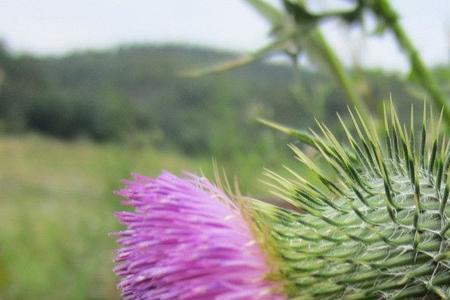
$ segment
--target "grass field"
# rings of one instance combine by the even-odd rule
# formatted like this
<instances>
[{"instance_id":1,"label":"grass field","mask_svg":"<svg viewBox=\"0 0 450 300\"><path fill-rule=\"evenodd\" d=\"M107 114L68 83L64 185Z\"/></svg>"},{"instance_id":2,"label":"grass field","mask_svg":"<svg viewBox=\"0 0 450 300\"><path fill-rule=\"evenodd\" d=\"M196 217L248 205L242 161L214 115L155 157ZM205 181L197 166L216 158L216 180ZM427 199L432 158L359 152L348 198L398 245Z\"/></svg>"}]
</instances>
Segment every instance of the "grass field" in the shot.
<instances>
[{"instance_id":1,"label":"grass field","mask_svg":"<svg viewBox=\"0 0 450 300\"><path fill-rule=\"evenodd\" d=\"M178 155L159 152L147 147L138 150L134 150L112 145L94 145L86 142L64 143L55 140L34 136L0 138L0 229L0 299L116 299L118 295L115 285L116 279L111 271L112 265L114 242L108 233L117 229L118 225L113 216L113 211L119 208L118 198L112 195L112 191L118 187L120 178L128 177L131 170L137 171L150 175L156 175L162 168L177 171L185 169L197 170L203 166L207 166L206 162L183 159Z\"/></svg>"},{"instance_id":2,"label":"grass field","mask_svg":"<svg viewBox=\"0 0 450 300\"><path fill-rule=\"evenodd\" d=\"M132 170L147 175L157 175L163 168L178 173L182 170L198 171L202 168L207 175L211 169L211 159L190 159L174 153L158 151L150 147L133 148L117 145L99 145L84 141L67 143L35 135L28 135L19 137L0 137L0 299L118 299L118 292L115 287L117 280L112 271L113 250L116 246L113 238L107 234L118 229L119 225L113 216L115 210L120 209L119 199L111 193L120 186L119 179L128 177ZM258 176L248 174L257 174L261 171L247 168L241 176L250 190L257 190Z\"/></svg>"}]
</instances>

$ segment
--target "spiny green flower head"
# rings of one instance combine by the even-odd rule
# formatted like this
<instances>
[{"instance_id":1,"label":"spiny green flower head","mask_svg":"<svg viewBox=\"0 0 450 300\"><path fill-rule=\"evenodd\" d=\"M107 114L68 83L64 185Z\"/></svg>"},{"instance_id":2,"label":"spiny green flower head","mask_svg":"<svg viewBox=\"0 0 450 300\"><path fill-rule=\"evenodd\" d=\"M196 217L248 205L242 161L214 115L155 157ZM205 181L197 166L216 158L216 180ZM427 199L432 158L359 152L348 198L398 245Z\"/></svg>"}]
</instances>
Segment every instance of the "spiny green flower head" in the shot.
<instances>
[{"instance_id":1,"label":"spiny green flower head","mask_svg":"<svg viewBox=\"0 0 450 300\"><path fill-rule=\"evenodd\" d=\"M318 180L306 179L290 169L292 175L287 178L268 172L275 193L303 211L296 212L279 208L260 202L255 202L255 220L260 228L268 233L267 239L272 245L279 258L279 271L285 279L287 292L290 298L305 299L450 299L450 221L450 207L447 203L449 194L448 173L450 162L450 143L431 114L424 111L421 133L415 134L413 119L408 126L401 125L395 109L391 108L385 111L383 134L379 134L372 123L362 119L358 113L349 113L353 122L351 127L341 122L346 135L347 144L338 140L325 125L320 124L321 136L313 132L310 138L311 143L318 151L320 157L328 166L324 168L308 157L298 148L292 146L297 158L313 172Z\"/></svg>"}]
</instances>

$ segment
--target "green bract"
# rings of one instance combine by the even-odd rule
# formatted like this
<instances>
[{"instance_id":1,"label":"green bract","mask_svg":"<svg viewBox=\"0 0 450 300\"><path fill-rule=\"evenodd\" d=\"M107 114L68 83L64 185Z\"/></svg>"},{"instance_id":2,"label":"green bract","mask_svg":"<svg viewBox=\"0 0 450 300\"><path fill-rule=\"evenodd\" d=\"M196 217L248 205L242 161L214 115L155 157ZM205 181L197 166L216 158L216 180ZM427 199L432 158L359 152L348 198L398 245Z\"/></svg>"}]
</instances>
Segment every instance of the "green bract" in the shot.
<instances>
[{"instance_id":1,"label":"green bract","mask_svg":"<svg viewBox=\"0 0 450 300\"><path fill-rule=\"evenodd\" d=\"M273 244L272 250L278 258L280 276L285 279L287 294L294 299L450 299L450 262L449 229L450 207L447 203L449 194L448 173L450 162L449 139L441 132L439 124L424 108L423 124L419 134L415 134L414 122L407 126L401 124L394 109L385 110L383 134L379 134L374 124L361 118L359 114L349 113L353 122L351 129L342 122L347 142L339 141L325 125L319 124L323 135L312 134L311 140L325 164L317 163L310 159L299 148L292 146L297 158L315 174L317 180L308 180L291 170L289 179L269 172L276 194L297 207L299 211L282 209L262 202L255 202L255 219L259 227L267 232L267 240Z\"/></svg>"}]
</instances>

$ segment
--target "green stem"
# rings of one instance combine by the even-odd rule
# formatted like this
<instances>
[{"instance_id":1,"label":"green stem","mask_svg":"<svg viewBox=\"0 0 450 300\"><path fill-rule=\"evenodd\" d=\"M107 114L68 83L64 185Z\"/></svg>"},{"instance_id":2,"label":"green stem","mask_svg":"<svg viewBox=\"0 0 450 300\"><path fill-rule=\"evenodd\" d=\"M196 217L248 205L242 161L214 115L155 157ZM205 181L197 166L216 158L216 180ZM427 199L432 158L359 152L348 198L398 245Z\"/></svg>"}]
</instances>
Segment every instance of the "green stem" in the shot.
<instances>
[{"instance_id":1,"label":"green stem","mask_svg":"<svg viewBox=\"0 0 450 300\"><path fill-rule=\"evenodd\" d=\"M331 46L330 46L319 28L317 28L310 32L311 38L317 49L320 53L322 58L342 88L347 97L347 99L360 113L366 120L371 116L368 108L366 104L359 96L348 74L339 58L336 54ZM286 0L284 2L286 10L292 14L298 26L310 22L318 27L318 21L320 18L310 14L304 7L304 1L300 0L294 3ZM363 8L359 4L354 12L358 12Z\"/></svg>"},{"instance_id":2,"label":"green stem","mask_svg":"<svg viewBox=\"0 0 450 300\"><path fill-rule=\"evenodd\" d=\"M372 9L376 15L387 24L394 34L398 43L405 53L407 54L412 72L413 72L422 86L429 94L434 103L439 109L443 109L443 115L448 125L450 126L450 109L449 104L443 93L439 88L415 47L406 33L398 20L398 17L388 0L378 0L372 2Z\"/></svg>"},{"instance_id":3,"label":"green stem","mask_svg":"<svg viewBox=\"0 0 450 300\"><path fill-rule=\"evenodd\" d=\"M367 120L370 116L369 110L366 105L359 96L356 92L356 89L353 84L349 76L342 63L331 47L326 40L321 31L317 29L312 34L312 38L319 48L321 52L322 56L327 64L330 70L336 78L338 82L341 86L351 104L356 107L362 116Z\"/></svg>"}]
</instances>

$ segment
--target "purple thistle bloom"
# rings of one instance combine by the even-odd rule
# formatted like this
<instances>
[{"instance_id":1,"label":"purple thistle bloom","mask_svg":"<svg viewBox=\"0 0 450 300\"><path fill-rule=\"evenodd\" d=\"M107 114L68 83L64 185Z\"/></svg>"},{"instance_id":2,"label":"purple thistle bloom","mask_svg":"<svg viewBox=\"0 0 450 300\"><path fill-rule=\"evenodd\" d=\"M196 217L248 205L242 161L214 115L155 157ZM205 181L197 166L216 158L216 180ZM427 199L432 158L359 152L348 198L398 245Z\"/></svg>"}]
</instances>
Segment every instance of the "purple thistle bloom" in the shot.
<instances>
[{"instance_id":1,"label":"purple thistle bloom","mask_svg":"<svg viewBox=\"0 0 450 300\"><path fill-rule=\"evenodd\" d=\"M125 299L219 299L223 300L240 299L285 299L278 293L279 285L268 280L267 276L271 270L268 265L264 254L239 210L226 194L204 178L189 174L181 178L165 172L155 179L137 175L130 181L125 181L126 187L117 193L125 198L124 203L135 208L135 212L118 212L117 216L120 222L127 226L127 229L118 233L121 247L116 258L118 265L114 271L122 278L119 286Z\"/></svg>"}]
</instances>

